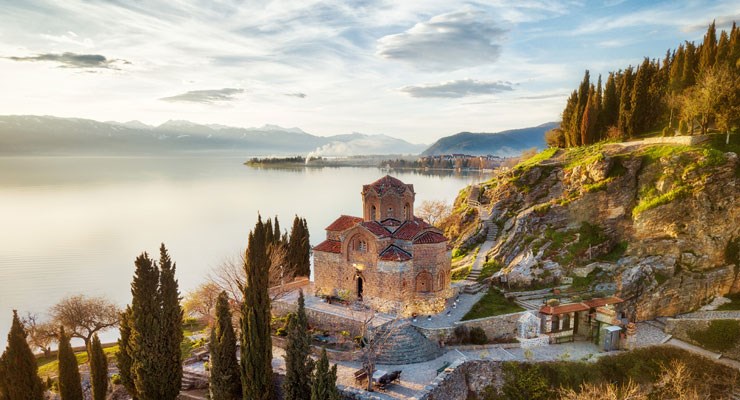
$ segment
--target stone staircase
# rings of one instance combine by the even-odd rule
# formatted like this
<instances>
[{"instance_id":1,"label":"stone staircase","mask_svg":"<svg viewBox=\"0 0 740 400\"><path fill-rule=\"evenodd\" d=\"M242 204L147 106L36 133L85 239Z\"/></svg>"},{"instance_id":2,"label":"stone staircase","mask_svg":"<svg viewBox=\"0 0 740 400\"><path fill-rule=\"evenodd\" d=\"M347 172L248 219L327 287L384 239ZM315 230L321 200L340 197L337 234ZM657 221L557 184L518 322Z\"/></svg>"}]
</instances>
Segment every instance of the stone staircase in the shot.
<instances>
[{"instance_id":1,"label":"stone staircase","mask_svg":"<svg viewBox=\"0 0 740 400\"><path fill-rule=\"evenodd\" d=\"M468 294L476 294L480 292L486 288L486 284L479 282L474 281L478 277L474 278L470 277L467 280L466 284L463 289L463 293ZM472 271L471 274L472 276Z\"/></svg>"},{"instance_id":2,"label":"stone staircase","mask_svg":"<svg viewBox=\"0 0 740 400\"><path fill-rule=\"evenodd\" d=\"M202 389L208 387L208 378L205 374L198 373L184 369L183 372L181 387L182 390L198 389Z\"/></svg>"},{"instance_id":3,"label":"stone staircase","mask_svg":"<svg viewBox=\"0 0 740 400\"><path fill-rule=\"evenodd\" d=\"M374 334L376 338L380 338L384 341L379 347L376 358L378 364L398 365L419 363L431 360L441 356L444 352L438 345L428 339L413 327L409 321L395 321L379 327L375 330Z\"/></svg>"},{"instance_id":4,"label":"stone staircase","mask_svg":"<svg viewBox=\"0 0 740 400\"><path fill-rule=\"evenodd\" d=\"M489 218L490 219L484 219L483 222L484 225L487 229L486 241L495 241L498 236L498 230L499 230L498 226L493 220Z\"/></svg>"}]
</instances>

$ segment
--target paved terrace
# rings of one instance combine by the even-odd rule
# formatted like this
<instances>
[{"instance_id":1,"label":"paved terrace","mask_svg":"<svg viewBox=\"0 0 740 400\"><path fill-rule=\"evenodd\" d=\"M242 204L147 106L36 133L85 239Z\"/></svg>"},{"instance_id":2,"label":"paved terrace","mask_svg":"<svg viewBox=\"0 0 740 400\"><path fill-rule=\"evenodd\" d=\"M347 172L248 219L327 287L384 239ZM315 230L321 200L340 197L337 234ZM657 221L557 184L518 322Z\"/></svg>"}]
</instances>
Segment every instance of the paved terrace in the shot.
<instances>
[{"instance_id":1,"label":"paved terrace","mask_svg":"<svg viewBox=\"0 0 740 400\"><path fill-rule=\"evenodd\" d=\"M374 327L381 325L396 318L393 314L375 312L357 303L349 305L334 303L327 303L322 299L313 295L314 291L313 284L307 284L301 287L304 292L306 308L330 314L338 315L346 318L358 321L364 321L375 313L370 325ZM455 322L460 321L463 317L480 298L484 296L485 292L475 294L461 294L455 298L449 299L445 310L437 314L427 315L421 315L411 324L425 328L436 328L453 327ZM280 296L276 301L291 304L296 304L299 295L297 289Z\"/></svg>"}]
</instances>

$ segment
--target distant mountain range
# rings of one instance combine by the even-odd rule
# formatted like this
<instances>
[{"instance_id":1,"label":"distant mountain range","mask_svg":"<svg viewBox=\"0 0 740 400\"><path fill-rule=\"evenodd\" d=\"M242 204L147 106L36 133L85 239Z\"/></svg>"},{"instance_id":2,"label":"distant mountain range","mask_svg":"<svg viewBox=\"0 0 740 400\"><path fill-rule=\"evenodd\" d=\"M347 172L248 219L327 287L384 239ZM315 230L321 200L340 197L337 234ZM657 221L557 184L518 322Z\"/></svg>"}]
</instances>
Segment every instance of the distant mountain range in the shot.
<instances>
[{"instance_id":1,"label":"distant mountain range","mask_svg":"<svg viewBox=\"0 0 740 400\"><path fill-rule=\"evenodd\" d=\"M502 157L517 156L524 150L534 147L540 149L545 148L544 136L545 132L558 126L560 122L549 122L538 126L526 128L503 131L496 133L480 133L462 132L454 135L441 138L423 152L422 155L460 154L479 155L496 155Z\"/></svg>"},{"instance_id":2,"label":"distant mountain range","mask_svg":"<svg viewBox=\"0 0 740 400\"><path fill-rule=\"evenodd\" d=\"M266 125L260 128L241 128L218 125L202 125L186 121L168 121L158 126L150 126L138 121L120 122L102 122L84 119L43 116L0 116L0 155L149 155L174 153L227 152L242 155L294 154L335 155L379 154L417 154L427 147L384 135L369 135L357 133L324 137L310 134L298 128L284 128L273 125Z\"/></svg>"}]
</instances>

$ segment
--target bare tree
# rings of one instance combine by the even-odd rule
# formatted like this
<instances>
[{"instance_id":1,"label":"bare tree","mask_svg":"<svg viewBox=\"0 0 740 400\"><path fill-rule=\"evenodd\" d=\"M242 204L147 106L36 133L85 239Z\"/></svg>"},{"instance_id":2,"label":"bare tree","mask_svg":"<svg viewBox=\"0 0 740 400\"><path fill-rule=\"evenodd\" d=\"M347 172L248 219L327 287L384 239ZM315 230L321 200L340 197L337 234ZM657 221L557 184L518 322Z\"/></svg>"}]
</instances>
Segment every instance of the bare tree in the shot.
<instances>
[{"instance_id":1,"label":"bare tree","mask_svg":"<svg viewBox=\"0 0 740 400\"><path fill-rule=\"evenodd\" d=\"M399 329L399 316L390 321L375 327L376 312L370 311L365 311L361 314L357 314L353 318L360 321L360 337L362 338L361 353L362 366L367 376L367 381L366 391L373 392L373 376L375 369L378 356L389 345L389 341Z\"/></svg>"},{"instance_id":2,"label":"bare tree","mask_svg":"<svg viewBox=\"0 0 740 400\"><path fill-rule=\"evenodd\" d=\"M53 323L49 321L41 321L38 314L28 312L24 318L22 318L22 322L28 334L27 339L30 346L43 352L45 356L49 357L51 354L51 344L57 340L57 329Z\"/></svg>"},{"instance_id":3,"label":"bare tree","mask_svg":"<svg viewBox=\"0 0 740 400\"><path fill-rule=\"evenodd\" d=\"M599 384L583 383L578 390L562 388L559 390L560 400L612 400L616 399L633 400L648 400L648 395L642 392L639 385L629 379L628 382L622 385L618 385L613 383Z\"/></svg>"},{"instance_id":4,"label":"bare tree","mask_svg":"<svg viewBox=\"0 0 740 400\"><path fill-rule=\"evenodd\" d=\"M215 309L218 297L222 289L210 280L201 284L195 289L186 294L183 303L183 308L186 315L197 318L210 326L215 319Z\"/></svg>"},{"instance_id":5,"label":"bare tree","mask_svg":"<svg viewBox=\"0 0 740 400\"><path fill-rule=\"evenodd\" d=\"M83 295L76 295L70 297L64 298L50 309L52 320L55 325L62 325L70 332L70 336L82 339L85 343L88 348L93 336L96 332L105 330L118 325L121 310L113 303L105 297L87 297Z\"/></svg>"},{"instance_id":6,"label":"bare tree","mask_svg":"<svg viewBox=\"0 0 740 400\"><path fill-rule=\"evenodd\" d=\"M415 214L435 226L440 222L446 219L451 214L452 210L451 205L441 200L424 200L415 209Z\"/></svg>"},{"instance_id":7,"label":"bare tree","mask_svg":"<svg viewBox=\"0 0 740 400\"><path fill-rule=\"evenodd\" d=\"M244 260L245 252L241 252L237 255L226 258L222 263L212 269L208 276L209 283L214 285L219 291L226 291L233 303L237 305L243 303L243 291L246 280L246 274L244 266ZM289 291L279 288L283 285L293 280L292 275L287 265L287 248L282 244L270 246L268 255L270 259L269 282L271 300L275 300L285 295Z\"/></svg>"}]
</instances>

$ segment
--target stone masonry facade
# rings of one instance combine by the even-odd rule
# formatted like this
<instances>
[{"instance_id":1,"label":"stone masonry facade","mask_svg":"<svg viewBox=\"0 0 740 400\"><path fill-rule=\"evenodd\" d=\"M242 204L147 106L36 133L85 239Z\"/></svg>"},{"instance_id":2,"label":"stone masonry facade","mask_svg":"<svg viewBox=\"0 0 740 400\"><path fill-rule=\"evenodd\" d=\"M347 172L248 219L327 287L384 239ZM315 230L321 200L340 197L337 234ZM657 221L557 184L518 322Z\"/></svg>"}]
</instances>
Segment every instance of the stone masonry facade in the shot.
<instances>
[{"instance_id":1,"label":"stone masonry facade","mask_svg":"<svg viewBox=\"0 0 740 400\"><path fill-rule=\"evenodd\" d=\"M450 285L451 256L447 238L437 229L413 214L415 194L412 186L390 176L385 176L377 181L363 186L362 196L363 206L363 217L341 216L326 228L327 236L325 241L314 247L314 274L316 294L362 300L376 310L408 316L415 314L429 314L443 311L447 299L453 295Z\"/></svg>"}]
</instances>

